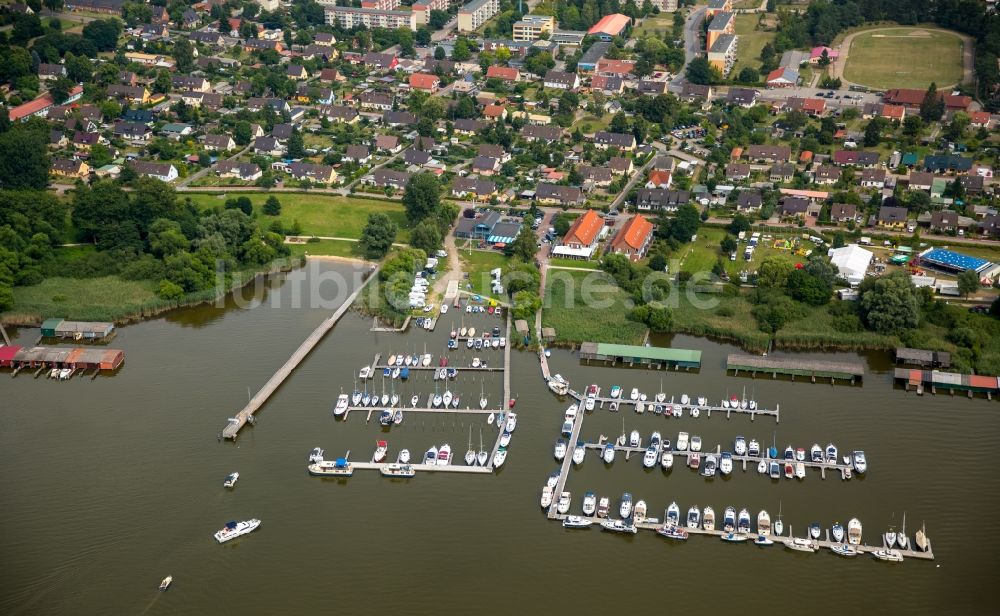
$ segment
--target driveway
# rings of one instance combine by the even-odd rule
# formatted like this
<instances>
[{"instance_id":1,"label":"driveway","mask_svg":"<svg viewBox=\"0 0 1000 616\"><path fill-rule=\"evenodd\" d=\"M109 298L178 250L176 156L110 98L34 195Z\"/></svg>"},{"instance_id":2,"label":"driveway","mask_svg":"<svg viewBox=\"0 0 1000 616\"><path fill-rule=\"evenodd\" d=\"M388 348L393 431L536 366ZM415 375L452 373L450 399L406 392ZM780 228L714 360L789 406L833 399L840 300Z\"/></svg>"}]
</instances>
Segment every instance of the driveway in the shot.
<instances>
[{"instance_id":1,"label":"driveway","mask_svg":"<svg viewBox=\"0 0 1000 616\"><path fill-rule=\"evenodd\" d=\"M707 7L703 6L695 10L689 15L684 27L684 36L685 64L675 77L670 83L671 88L679 92L686 81L684 74L687 66L690 62L702 52L699 37L700 36L701 24L704 18Z\"/></svg>"}]
</instances>

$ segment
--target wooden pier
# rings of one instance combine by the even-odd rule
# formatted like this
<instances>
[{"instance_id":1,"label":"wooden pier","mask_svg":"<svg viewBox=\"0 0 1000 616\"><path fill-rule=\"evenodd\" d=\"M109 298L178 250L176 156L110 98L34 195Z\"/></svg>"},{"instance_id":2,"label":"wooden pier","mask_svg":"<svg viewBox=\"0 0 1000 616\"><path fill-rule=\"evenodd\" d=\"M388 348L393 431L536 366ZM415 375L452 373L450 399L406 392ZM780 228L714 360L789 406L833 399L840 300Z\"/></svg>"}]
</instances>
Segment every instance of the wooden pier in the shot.
<instances>
[{"instance_id":1,"label":"wooden pier","mask_svg":"<svg viewBox=\"0 0 1000 616\"><path fill-rule=\"evenodd\" d=\"M911 550L898 550L905 559L934 560L934 556L931 542L928 540L928 551ZM720 538L728 533L721 529L707 530L700 528L689 528L683 523L677 526L684 529L689 535L696 535ZM811 540L814 548L818 550L831 548L842 544L831 540L828 536L824 539ZM655 531L664 525L659 521L654 522L644 521L642 522L634 522L635 527L640 530ZM885 548L883 545L872 546L874 545L861 544L852 546L861 554L869 554ZM791 542L792 537L778 536L771 534L770 539L775 542L773 546L765 546L763 547L780 548ZM603 520L595 516L589 516L579 515L581 518L592 521L595 527L601 531L600 524ZM550 513L548 518L561 521L571 514L557 514L553 515ZM745 544L756 547L752 540L758 535L751 532ZM682 523L687 511L682 509L681 513ZM719 517L716 524L720 523Z\"/></svg>"},{"instance_id":2,"label":"wooden pier","mask_svg":"<svg viewBox=\"0 0 1000 616\"><path fill-rule=\"evenodd\" d=\"M864 377L864 365L858 362L835 362L811 360L796 358L788 358L782 359L750 355L730 354L727 358L727 371L732 370L735 376L739 376L740 371L747 373L752 377L756 377L758 372L765 374L769 374L776 379L778 374L789 375L793 381L797 375L807 377L814 383L819 379L830 379L831 385L838 380L847 380L852 384Z\"/></svg>"},{"instance_id":3,"label":"wooden pier","mask_svg":"<svg viewBox=\"0 0 1000 616\"><path fill-rule=\"evenodd\" d=\"M380 413L385 410L401 410L405 413L429 413L452 414L474 414L479 415L498 414L505 411L501 409L459 408L427 407L419 407L397 406L396 407L370 406L365 407L359 406L349 406L344 414L343 419L346 420L350 414L359 412L371 414L372 413Z\"/></svg>"},{"instance_id":4,"label":"wooden pier","mask_svg":"<svg viewBox=\"0 0 1000 616\"><path fill-rule=\"evenodd\" d=\"M222 438L235 440L239 432L247 422L253 422L253 416L263 405L338 321L350 308L353 303L370 281L376 277L380 266L374 266L365 280L330 317L326 319L309 335L292 355L236 415L230 419L221 434Z\"/></svg>"},{"instance_id":5,"label":"wooden pier","mask_svg":"<svg viewBox=\"0 0 1000 616\"><path fill-rule=\"evenodd\" d=\"M448 369L454 368L459 373L467 371L496 372L503 371L504 367L488 367L456 366L452 365L446 366L409 366L383 365L379 364L373 366L380 376L386 368L393 370L397 368L409 368L410 371L439 371L443 368Z\"/></svg>"},{"instance_id":6,"label":"wooden pier","mask_svg":"<svg viewBox=\"0 0 1000 616\"><path fill-rule=\"evenodd\" d=\"M572 464L572 448L568 446L568 450L563 459L558 480L553 493L553 500L548 512L548 518L553 519L558 517L557 507L559 495L563 492ZM566 441L574 447L578 440L585 413L579 412L574 419L572 432Z\"/></svg>"},{"instance_id":7,"label":"wooden pier","mask_svg":"<svg viewBox=\"0 0 1000 616\"><path fill-rule=\"evenodd\" d=\"M766 416L775 418L776 423L780 423L780 405L776 405L775 410L758 408L754 409L716 406L712 405L700 406L692 404L683 405L671 399L663 402L633 400L626 398L598 397L594 398L595 408L602 408L616 401L619 405L619 411L637 408L640 402L646 407L643 413L656 414L652 407L657 405L662 406L680 407L682 413L691 415L691 411L697 409L698 415L705 413L707 418L711 418L713 412L718 413L725 413L727 419L730 419L732 414L738 414L749 415L752 422L758 416ZM574 390L570 389L568 395L577 400L581 407L587 398ZM672 415L664 410L659 414L672 419Z\"/></svg>"},{"instance_id":8,"label":"wooden pier","mask_svg":"<svg viewBox=\"0 0 1000 616\"><path fill-rule=\"evenodd\" d=\"M445 472L475 474L491 474L493 471L492 466L483 467L479 466L469 466L456 464L440 465L414 464L410 462L409 466L416 471L421 472ZM360 462L350 461L351 466L356 470L380 470L394 462Z\"/></svg>"}]
</instances>

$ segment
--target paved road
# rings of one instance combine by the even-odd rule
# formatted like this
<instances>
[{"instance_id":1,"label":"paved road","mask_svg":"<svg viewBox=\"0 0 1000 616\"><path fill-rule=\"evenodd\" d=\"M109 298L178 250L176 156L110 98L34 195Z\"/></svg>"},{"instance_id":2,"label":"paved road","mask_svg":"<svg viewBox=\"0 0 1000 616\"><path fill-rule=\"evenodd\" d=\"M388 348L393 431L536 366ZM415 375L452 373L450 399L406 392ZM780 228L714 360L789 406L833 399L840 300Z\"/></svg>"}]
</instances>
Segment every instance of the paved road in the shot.
<instances>
[{"instance_id":1,"label":"paved road","mask_svg":"<svg viewBox=\"0 0 1000 616\"><path fill-rule=\"evenodd\" d=\"M699 35L700 36L701 24L704 19L705 13L707 7L701 7L691 12L688 17L684 27L684 35L685 65L670 83L671 90L680 92L686 80L684 76L685 70L688 64L703 51L701 47Z\"/></svg>"}]
</instances>

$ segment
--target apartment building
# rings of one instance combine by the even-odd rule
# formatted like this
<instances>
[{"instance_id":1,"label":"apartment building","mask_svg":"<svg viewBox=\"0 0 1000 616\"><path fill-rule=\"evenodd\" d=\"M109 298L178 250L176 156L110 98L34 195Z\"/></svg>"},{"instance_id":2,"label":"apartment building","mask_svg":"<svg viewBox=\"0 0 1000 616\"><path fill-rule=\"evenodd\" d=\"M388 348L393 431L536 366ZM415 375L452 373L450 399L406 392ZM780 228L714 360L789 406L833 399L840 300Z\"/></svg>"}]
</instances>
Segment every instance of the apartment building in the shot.
<instances>
[{"instance_id":1,"label":"apartment building","mask_svg":"<svg viewBox=\"0 0 1000 616\"><path fill-rule=\"evenodd\" d=\"M499 0L472 0L461 8L458 13L458 30L461 32L471 32L476 30L499 12Z\"/></svg>"}]
</instances>

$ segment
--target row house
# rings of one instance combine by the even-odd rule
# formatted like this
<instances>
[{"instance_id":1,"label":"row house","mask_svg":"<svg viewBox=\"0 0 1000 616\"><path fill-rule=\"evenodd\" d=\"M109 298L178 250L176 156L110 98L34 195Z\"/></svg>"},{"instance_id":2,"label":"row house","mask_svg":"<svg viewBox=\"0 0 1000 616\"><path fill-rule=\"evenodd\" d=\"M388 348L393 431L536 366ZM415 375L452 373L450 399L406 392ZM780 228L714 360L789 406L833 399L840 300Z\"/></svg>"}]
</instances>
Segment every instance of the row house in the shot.
<instances>
[{"instance_id":1,"label":"row house","mask_svg":"<svg viewBox=\"0 0 1000 616\"><path fill-rule=\"evenodd\" d=\"M690 202L690 192L681 190L672 190L656 188L640 188L637 193L636 202L636 208L643 211L656 210L670 212L676 211L680 206Z\"/></svg>"},{"instance_id":2,"label":"row house","mask_svg":"<svg viewBox=\"0 0 1000 616\"><path fill-rule=\"evenodd\" d=\"M605 131L597 131L594 136L594 145L599 149L618 148L625 151L631 151L635 149L636 145L636 140L634 135L628 134L616 133Z\"/></svg>"},{"instance_id":3,"label":"row house","mask_svg":"<svg viewBox=\"0 0 1000 616\"><path fill-rule=\"evenodd\" d=\"M243 181L255 181L262 177L262 171L257 164L234 161L221 161L216 164L215 169L216 173L219 177L239 179Z\"/></svg>"}]
</instances>

